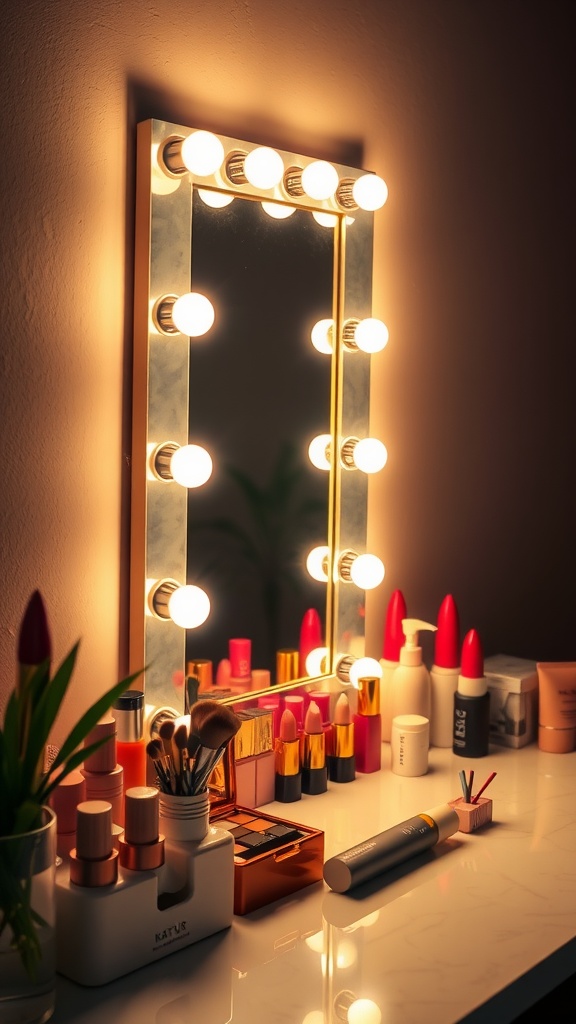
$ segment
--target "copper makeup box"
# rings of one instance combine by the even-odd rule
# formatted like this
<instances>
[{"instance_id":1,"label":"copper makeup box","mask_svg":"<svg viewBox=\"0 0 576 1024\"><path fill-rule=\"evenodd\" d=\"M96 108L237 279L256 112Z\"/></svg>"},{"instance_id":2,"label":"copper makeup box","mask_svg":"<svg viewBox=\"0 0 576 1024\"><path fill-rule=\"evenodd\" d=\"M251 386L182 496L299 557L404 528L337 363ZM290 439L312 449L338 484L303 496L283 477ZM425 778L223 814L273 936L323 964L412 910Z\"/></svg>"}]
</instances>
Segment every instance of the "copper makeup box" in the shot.
<instances>
[{"instance_id":1,"label":"copper makeup box","mask_svg":"<svg viewBox=\"0 0 576 1024\"><path fill-rule=\"evenodd\" d=\"M211 777L209 784L211 825L231 831L234 841L234 913L240 915L247 914L322 879L324 852L324 832L236 803L236 777L234 757L229 750Z\"/></svg>"}]
</instances>

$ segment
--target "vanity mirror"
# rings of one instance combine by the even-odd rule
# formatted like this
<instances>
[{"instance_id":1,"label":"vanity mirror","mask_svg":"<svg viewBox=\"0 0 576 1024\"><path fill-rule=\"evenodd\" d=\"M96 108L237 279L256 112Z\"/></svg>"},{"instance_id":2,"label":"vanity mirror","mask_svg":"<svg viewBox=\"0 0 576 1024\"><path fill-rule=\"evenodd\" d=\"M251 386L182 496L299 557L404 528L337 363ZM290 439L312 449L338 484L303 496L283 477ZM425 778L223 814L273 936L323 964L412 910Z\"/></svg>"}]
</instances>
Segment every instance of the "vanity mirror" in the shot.
<instances>
[{"instance_id":1,"label":"vanity mirror","mask_svg":"<svg viewBox=\"0 0 576 1024\"><path fill-rule=\"evenodd\" d=\"M386 199L385 184L373 174L153 119L138 126L131 538L130 666L146 665L146 702L180 706L175 691L190 659L226 659L230 637L246 636L253 640L253 668L267 668L275 682L275 652L280 648L298 648L300 623L307 608L316 608L324 632L315 667L300 666L299 677L345 678L351 659L363 656L364 588L381 582L383 565L366 551L367 473L381 467L387 455L382 444L368 439L369 356L386 345L386 327L371 316L373 210ZM377 198L362 196L372 186Z\"/></svg>"}]
</instances>

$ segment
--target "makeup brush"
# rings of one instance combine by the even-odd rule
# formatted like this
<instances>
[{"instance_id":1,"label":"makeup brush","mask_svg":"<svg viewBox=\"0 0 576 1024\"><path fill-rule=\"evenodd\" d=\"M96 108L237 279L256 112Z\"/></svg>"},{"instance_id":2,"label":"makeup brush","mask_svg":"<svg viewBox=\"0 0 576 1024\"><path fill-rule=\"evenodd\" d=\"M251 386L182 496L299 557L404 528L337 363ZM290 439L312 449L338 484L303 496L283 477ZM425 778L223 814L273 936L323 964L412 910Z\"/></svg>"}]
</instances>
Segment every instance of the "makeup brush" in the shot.
<instances>
[{"instance_id":1,"label":"makeup brush","mask_svg":"<svg viewBox=\"0 0 576 1024\"><path fill-rule=\"evenodd\" d=\"M172 739L175 729L174 720L169 719L161 723L159 730L159 736L163 745L164 752L168 757L172 757Z\"/></svg>"},{"instance_id":2,"label":"makeup brush","mask_svg":"<svg viewBox=\"0 0 576 1024\"><path fill-rule=\"evenodd\" d=\"M182 785L184 773L184 757L183 752L187 746L188 734L186 725L182 722L176 729L173 737L174 755L173 759L175 768L176 792L182 792Z\"/></svg>"},{"instance_id":3,"label":"makeup brush","mask_svg":"<svg viewBox=\"0 0 576 1024\"><path fill-rule=\"evenodd\" d=\"M147 755L152 760L161 789L165 792L170 792L170 776L162 762L164 756L164 752L162 744L159 740L152 740L147 743L146 749Z\"/></svg>"},{"instance_id":4,"label":"makeup brush","mask_svg":"<svg viewBox=\"0 0 576 1024\"><path fill-rule=\"evenodd\" d=\"M195 793L201 792L205 787L210 775L222 757L228 744L240 728L241 720L230 708L215 701L216 706L197 732L201 745L199 749L194 768L192 782Z\"/></svg>"}]
</instances>

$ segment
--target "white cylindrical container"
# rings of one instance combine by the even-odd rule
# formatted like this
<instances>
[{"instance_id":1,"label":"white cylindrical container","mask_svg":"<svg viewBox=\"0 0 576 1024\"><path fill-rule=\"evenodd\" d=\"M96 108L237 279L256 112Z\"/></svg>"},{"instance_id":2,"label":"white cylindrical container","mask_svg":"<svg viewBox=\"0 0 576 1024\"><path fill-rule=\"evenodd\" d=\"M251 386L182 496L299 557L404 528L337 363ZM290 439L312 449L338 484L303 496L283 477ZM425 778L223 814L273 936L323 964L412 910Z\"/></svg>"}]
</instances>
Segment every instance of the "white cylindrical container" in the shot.
<instances>
[{"instance_id":1,"label":"white cylindrical container","mask_svg":"<svg viewBox=\"0 0 576 1024\"><path fill-rule=\"evenodd\" d=\"M424 716L412 714L394 716L391 732L391 769L395 774L407 777L414 777L426 774L428 768L429 720Z\"/></svg>"},{"instance_id":2,"label":"white cylindrical container","mask_svg":"<svg viewBox=\"0 0 576 1024\"><path fill-rule=\"evenodd\" d=\"M159 793L160 830L167 839L182 841L199 841L207 835L209 826L209 812L210 806L208 789L199 794L192 796L183 796L163 793Z\"/></svg>"}]
</instances>

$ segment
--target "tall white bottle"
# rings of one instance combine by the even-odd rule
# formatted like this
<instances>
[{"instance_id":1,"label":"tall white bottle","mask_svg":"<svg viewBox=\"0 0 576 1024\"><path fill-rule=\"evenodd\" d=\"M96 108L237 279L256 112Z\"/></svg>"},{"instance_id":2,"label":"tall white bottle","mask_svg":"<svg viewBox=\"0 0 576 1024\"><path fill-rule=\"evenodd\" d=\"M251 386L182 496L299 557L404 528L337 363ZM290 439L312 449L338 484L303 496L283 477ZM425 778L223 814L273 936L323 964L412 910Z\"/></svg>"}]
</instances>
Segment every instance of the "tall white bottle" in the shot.
<instances>
[{"instance_id":1,"label":"tall white bottle","mask_svg":"<svg viewBox=\"0 0 576 1024\"><path fill-rule=\"evenodd\" d=\"M422 620L407 618L401 622L406 640L404 646L400 648L399 664L392 674L391 689L391 697L392 719L398 715L413 714L422 716L430 720L431 714L431 686L430 675L422 660L422 649L418 644L418 634L421 629L436 631L436 626Z\"/></svg>"}]
</instances>

